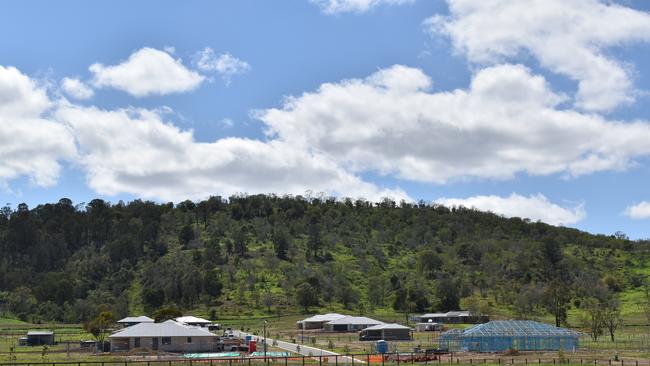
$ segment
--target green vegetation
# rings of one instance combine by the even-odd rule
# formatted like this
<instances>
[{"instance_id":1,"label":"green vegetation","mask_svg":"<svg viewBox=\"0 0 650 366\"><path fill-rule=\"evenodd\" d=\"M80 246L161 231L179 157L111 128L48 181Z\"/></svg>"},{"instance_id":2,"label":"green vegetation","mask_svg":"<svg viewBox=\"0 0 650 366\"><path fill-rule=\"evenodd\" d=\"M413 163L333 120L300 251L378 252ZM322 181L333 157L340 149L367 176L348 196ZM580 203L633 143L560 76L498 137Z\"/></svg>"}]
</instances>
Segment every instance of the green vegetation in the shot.
<instances>
[{"instance_id":1,"label":"green vegetation","mask_svg":"<svg viewBox=\"0 0 650 366\"><path fill-rule=\"evenodd\" d=\"M405 321L410 313L465 308L499 317L536 319L599 331L597 336L615 334L621 318L624 325L646 325L650 311L645 279L650 273L649 241L630 241L623 233L605 236L462 208L384 201L376 203L315 197L254 196L214 197L204 201L161 204L140 201L112 204L98 199L76 206L68 199L30 209L24 204L0 211L0 310L7 317L35 323L51 322L86 323L103 311L110 311L116 318L172 308L209 318L266 317L330 310Z\"/></svg>"}]
</instances>

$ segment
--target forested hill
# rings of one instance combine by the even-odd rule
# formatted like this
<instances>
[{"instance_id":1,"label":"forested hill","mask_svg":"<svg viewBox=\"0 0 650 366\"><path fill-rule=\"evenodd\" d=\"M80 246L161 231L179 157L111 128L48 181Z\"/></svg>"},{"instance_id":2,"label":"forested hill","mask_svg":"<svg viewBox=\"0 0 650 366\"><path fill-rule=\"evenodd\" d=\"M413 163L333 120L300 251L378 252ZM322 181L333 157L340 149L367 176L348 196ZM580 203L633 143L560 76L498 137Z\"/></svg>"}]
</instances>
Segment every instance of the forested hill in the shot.
<instances>
[{"instance_id":1,"label":"forested hill","mask_svg":"<svg viewBox=\"0 0 650 366\"><path fill-rule=\"evenodd\" d=\"M0 215L0 311L28 320L80 322L95 316L99 309L110 308L117 317L144 312L149 314L161 306L171 305L205 314L297 313L310 306L363 314L375 311L425 311L457 309L461 306L486 312L499 307L523 316L530 314L553 314L562 322L568 308L580 306L582 300L609 301L625 290L644 287L643 269L648 243L630 241L622 235L598 236L574 230L462 208L449 208L436 205L342 200L258 195L223 198L215 197L197 203L186 201L176 205L137 201L113 204L97 199L79 206L67 199L29 209L24 203L13 210L5 206Z\"/></svg>"}]
</instances>

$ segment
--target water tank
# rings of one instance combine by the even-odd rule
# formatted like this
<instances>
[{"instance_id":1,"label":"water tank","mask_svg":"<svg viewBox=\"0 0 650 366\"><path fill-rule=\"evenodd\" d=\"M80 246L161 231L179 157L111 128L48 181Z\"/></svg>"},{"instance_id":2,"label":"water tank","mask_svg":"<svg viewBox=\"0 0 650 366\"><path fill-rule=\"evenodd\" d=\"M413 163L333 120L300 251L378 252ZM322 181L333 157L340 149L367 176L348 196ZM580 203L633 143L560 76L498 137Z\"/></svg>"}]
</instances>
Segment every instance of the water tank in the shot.
<instances>
[{"instance_id":1,"label":"water tank","mask_svg":"<svg viewBox=\"0 0 650 366\"><path fill-rule=\"evenodd\" d=\"M388 344L387 342L383 340L380 340L376 342L376 347L377 353L388 353Z\"/></svg>"}]
</instances>

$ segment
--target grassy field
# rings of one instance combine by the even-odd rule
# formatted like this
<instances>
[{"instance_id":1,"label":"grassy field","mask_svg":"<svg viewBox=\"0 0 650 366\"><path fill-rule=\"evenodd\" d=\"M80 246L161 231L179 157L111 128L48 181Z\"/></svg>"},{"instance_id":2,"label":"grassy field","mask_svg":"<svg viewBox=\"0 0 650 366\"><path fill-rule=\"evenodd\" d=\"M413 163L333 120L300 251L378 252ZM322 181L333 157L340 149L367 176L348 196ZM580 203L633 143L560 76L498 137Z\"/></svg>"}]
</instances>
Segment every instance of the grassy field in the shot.
<instances>
[{"instance_id":1,"label":"grassy field","mask_svg":"<svg viewBox=\"0 0 650 366\"><path fill-rule=\"evenodd\" d=\"M0 318L0 363L17 362L92 362L96 361L108 363L138 358L121 354L98 354L89 349L81 350L78 341L92 339L91 335L84 332L80 325L60 324L31 324L8 318ZM468 364L473 363L487 364L512 363L544 363L547 359L549 364L561 358L580 360L584 363L593 364L594 358L600 364L609 366L609 361L617 356L635 366L637 360L646 360L645 365L650 365L650 328L646 325L645 316L632 305L637 294L630 293L623 299L625 323L617 332L615 342L604 336L594 343L587 337L581 338L581 349L575 353L562 355L557 352L529 352L519 355L506 357L500 354L476 354L464 353L454 354L454 363ZM307 345L342 353L371 353L373 342L360 342L356 333L325 333L313 331L300 332L295 323L306 315L295 314L286 316L254 316L231 317L217 320L222 326L262 335L265 319L267 323L267 337ZM17 346L18 338L24 335L28 329L54 329L59 344L48 348ZM392 346L391 351L412 352L417 345L425 349L438 347L439 332L414 333L414 340L406 342L391 342ZM406 322L406 315L384 312L379 312L367 315L388 322ZM570 324L577 324L577 313L573 310L570 315ZM552 319L540 319L550 323ZM621 361L616 361L613 365L618 365Z\"/></svg>"}]
</instances>

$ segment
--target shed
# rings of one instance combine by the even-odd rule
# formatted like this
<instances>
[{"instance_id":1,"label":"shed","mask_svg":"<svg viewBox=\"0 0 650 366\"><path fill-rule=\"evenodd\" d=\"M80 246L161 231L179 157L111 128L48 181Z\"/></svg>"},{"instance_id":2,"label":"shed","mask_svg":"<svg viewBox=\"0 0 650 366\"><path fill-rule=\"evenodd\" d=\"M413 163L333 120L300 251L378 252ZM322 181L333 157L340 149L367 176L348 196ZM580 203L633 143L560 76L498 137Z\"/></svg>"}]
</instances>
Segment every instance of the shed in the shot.
<instances>
[{"instance_id":1,"label":"shed","mask_svg":"<svg viewBox=\"0 0 650 366\"><path fill-rule=\"evenodd\" d=\"M110 335L111 351L126 351L137 348L143 348L155 351L180 352L214 352L219 348L218 337L205 329L180 323L173 320L169 320L162 323L141 323L121 330Z\"/></svg>"},{"instance_id":2,"label":"shed","mask_svg":"<svg viewBox=\"0 0 650 366\"><path fill-rule=\"evenodd\" d=\"M125 327L128 327L142 323L154 323L154 319L152 319L146 316L138 316L136 317L126 317L117 321L117 323Z\"/></svg>"},{"instance_id":3,"label":"shed","mask_svg":"<svg viewBox=\"0 0 650 366\"><path fill-rule=\"evenodd\" d=\"M27 335L26 344L30 346L47 345L55 345L54 331L28 331Z\"/></svg>"},{"instance_id":4,"label":"shed","mask_svg":"<svg viewBox=\"0 0 650 366\"><path fill-rule=\"evenodd\" d=\"M323 329L325 324L334 320L340 319L346 317L346 315L335 313L329 313L327 314L321 314L310 317L296 322L298 329L307 329L305 330L314 329Z\"/></svg>"},{"instance_id":5,"label":"shed","mask_svg":"<svg viewBox=\"0 0 650 366\"><path fill-rule=\"evenodd\" d=\"M364 329L359 333L361 341L378 340L403 340L407 341L412 339L411 335L412 329L409 327L394 323L392 324L381 324L369 327Z\"/></svg>"},{"instance_id":6,"label":"shed","mask_svg":"<svg viewBox=\"0 0 650 366\"><path fill-rule=\"evenodd\" d=\"M489 352L499 352L509 350L527 351L566 350L574 350L578 348L580 333L564 328L556 327L548 324L527 320L512 320L508 321L492 321L484 324L480 324L464 330L454 329L442 334L440 338L440 348L456 351Z\"/></svg>"},{"instance_id":7,"label":"shed","mask_svg":"<svg viewBox=\"0 0 650 366\"><path fill-rule=\"evenodd\" d=\"M359 331L372 326L377 325L384 324L383 322L373 319L365 317L350 316L346 316L329 322L324 325L324 330L331 332L354 332Z\"/></svg>"},{"instance_id":8,"label":"shed","mask_svg":"<svg viewBox=\"0 0 650 366\"><path fill-rule=\"evenodd\" d=\"M212 322L208 320L201 318L193 316L182 316L184 317L179 317L175 319L178 322L188 325L194 326L205 327L211 324L212 324Z\"/></svg>"}]
</instances>

